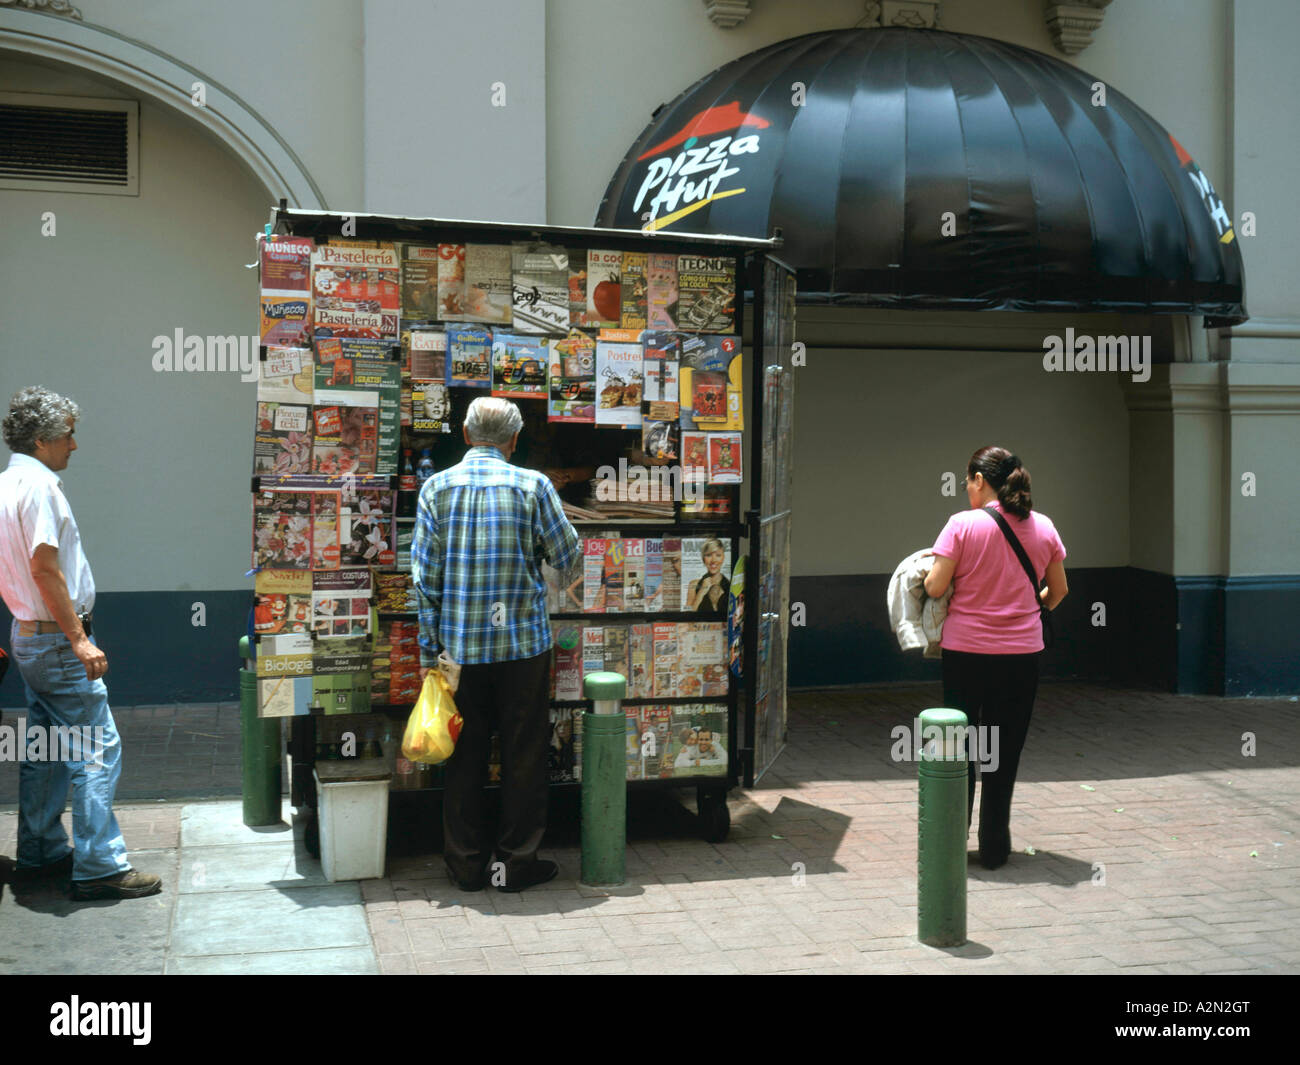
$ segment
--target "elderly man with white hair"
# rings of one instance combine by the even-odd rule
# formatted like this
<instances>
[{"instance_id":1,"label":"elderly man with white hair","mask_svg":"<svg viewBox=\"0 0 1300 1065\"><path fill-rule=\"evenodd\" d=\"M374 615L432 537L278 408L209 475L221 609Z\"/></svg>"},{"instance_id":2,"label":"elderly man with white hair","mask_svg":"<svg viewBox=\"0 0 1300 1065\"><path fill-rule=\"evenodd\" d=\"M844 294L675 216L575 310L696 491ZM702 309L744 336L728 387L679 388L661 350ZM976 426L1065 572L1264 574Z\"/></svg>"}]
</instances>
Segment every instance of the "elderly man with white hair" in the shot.
<instances>
[{"instance_id":1,"label":"elderly man with white hair","mask_svg":"<svg viewBox=\"0 0 1300 1065\"><path fill-rule=\"evenodd\" d=\"M580 557L580 541L548 476L510 464L524 422L516 405L506 399L481 397L470 404L463 431L469 450L460 464L435 474L421 488L412 551L412 575L419 594L421 666L433 668L440 648L462 667L456 701L465 722L454 754L446 765L444 800L444 856L450 878L464 891L482 890L487 880L493 849L483 830L483 798L493 731L499 731L502 769L500 823L494 845L500 873L492 882L503 891L516 892L556 877L557 864L536 858L546 823L549 665L552 645L542 561L564 571Z\"/></svg>"}]
</instances>

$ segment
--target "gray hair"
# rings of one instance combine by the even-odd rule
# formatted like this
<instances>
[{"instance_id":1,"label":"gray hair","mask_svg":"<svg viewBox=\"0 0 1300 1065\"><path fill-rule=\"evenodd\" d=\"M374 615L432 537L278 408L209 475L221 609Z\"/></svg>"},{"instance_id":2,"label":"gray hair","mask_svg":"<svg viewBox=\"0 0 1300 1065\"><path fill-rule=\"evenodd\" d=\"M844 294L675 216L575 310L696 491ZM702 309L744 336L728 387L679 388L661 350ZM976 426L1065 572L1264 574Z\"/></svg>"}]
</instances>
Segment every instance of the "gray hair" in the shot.
<instances>
[{"instance_id":1,"label":"gray hair","mask_svg":"<svg viewBox=\"0 0 1300 1065\"><path fill-rule=\"evenodd\" d=\"M506 399L494 397L480 397L471 402L466 416L465 425L471 443L502 447L508 445L513 437L523 426L523 418L516 404Z\"/></svg>"},{"instance_id":2,"label":"gray hair","mask_svg":"<svg viewBox=\"0 0 1300 1065\"><path fill-rule=\"evenodd\" d=\"M80 409L74 401L40 386L32 386L21 390L12 397L8 413L3 420L3 435L5 442L14 453L33 455L38 441L53 441L69 434L68 419L77 420L80 416Z\"/></svg>"}]
</instances>

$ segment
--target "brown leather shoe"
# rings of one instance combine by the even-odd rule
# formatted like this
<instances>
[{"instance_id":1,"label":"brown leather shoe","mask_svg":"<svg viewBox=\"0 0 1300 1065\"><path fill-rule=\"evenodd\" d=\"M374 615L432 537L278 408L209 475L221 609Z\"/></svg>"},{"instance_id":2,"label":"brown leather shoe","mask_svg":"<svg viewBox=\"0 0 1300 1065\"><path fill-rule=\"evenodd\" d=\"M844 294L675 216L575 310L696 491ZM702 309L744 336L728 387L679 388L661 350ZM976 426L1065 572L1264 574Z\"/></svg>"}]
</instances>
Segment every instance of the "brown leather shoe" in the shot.
<instances>
[{"instance_id":1,"label":"brown leather shoe","mask_svg":"<svg viewBox=\"0 0 1300 1065\"><path fill-rule=\"evenodd\" d=\"M161 879L158 875L143 873L133 869L112 876L89 880L73 880L71 896L74 900L81 901L99 899L125 899L145 897L159 893L161 889Z\"/></svg>"}]
</instances>

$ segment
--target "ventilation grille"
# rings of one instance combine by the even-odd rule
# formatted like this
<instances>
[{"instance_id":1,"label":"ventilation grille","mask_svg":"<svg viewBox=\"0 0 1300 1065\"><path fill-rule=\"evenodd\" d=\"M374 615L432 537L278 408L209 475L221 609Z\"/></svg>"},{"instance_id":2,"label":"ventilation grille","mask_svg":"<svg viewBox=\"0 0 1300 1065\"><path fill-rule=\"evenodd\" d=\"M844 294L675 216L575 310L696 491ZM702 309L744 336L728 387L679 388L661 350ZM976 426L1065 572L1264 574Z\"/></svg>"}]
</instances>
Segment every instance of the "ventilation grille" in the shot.
<instances>
[{"instance_id":1,"label":"ventilation grille","mask_svg":"<svg viewBox=\"0 0 1300 1065\"><path fill-rule=\"evenodd\" d=\"M0 183L9 188L44 189L125 194L135 194L135 134L137 107L135 102L28 96L21 103L15 93L0 98ZM52 103L35 103L38 98Z\"/></svg>"}]
</instances>

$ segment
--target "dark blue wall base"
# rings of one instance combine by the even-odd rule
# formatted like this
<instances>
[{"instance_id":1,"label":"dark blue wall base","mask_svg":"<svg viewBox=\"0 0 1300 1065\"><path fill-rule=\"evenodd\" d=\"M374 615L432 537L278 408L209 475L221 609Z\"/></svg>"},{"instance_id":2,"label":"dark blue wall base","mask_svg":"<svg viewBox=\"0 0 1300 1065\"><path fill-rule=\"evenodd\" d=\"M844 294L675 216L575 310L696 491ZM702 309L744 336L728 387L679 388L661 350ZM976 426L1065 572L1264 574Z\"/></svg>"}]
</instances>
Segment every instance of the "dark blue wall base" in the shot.
<instances>
[{"instance_id":1,"label":"dark blue wall base","mask_svg":"<svg viewBox=\"0 0 1300 1065\"><path fill-rule=\"evenodd\" d=\"M111 705L153 705L238 700L239 636L246 635L252 590L124 593L98 593L94 610L94 638L108 658L109 672L105 678ZM23 685L13 664L0 687L0 706L18 707L26 704ZM0 603L0 642L9 649L11 614ZM194 603L206 604L206 626L193 625Z\"/></svg>"},{"instance_id":2,"label":"dark blue wall base","mask_svg":"<svg viewBox=\"0 0 1300 1065\"><path fill-rule=\"evenodd\" d=\"M1228 695L1289 695L1300 691L1300 576L1221 578L1176 577L1134 568L1069 569L1070 594L1054 613L1057 643L1043 655L1042 677L1130 683L1185 693ZM125 706L238 700L238 638L245 633L252 592L246 591L100 593L95 609L96 638L110 660L108 683L111 701ZM901 651L888 621L886 598L889 574L791 578L790 601L804 604L804 625L790 627L789 684L794 688L939 679L939 662ZM20 707L25 700L20 678L13 667L0 687L0 706ZM0 643L8 647L9 615L0 604ZM195 602L206 604L206 627L191 624ZM1094 603L1105 607L1105 625L1093 623L1102 617Z\"/></svg>"},{"instance_id":3,"label":"dark blue wall base","mask_svg":"<svg viewBox=\"0 0 1300 1065\"><path fill-rule=\"evenodd\" d=\"M1128 683L1187 693L1230 695L1274 695L1300 693L1300 640L1295 619L1300 616L1300 576L1258 578L1176 577L1129 567L1069 569L1070 594L1053 614L1057 642L1042 659L1042 677ZM790 603L804 603L804 626L791 626L789 645L789 684L793 688L939 679L939 662L900 649L888 621L886 598L889 574L791 578Z\"/></svg>"}]
</instances>

